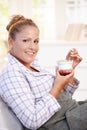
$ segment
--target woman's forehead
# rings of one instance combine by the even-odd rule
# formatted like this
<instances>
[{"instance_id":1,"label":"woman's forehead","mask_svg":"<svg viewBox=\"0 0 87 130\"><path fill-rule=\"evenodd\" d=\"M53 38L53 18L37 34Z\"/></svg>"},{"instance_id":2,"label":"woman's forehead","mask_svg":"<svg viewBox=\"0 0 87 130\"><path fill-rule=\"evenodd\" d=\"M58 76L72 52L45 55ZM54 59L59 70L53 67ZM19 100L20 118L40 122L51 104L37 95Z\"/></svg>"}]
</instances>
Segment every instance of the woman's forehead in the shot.
<instances>
[{"instance_id":1,"label":"woman's forehead","mask_svg":"<svg viewBox=\"0 0 87 130\"><path fill-rule=\"evenodd\" d=\"M27 27L23 29L18 33L16 35L16 39L17 37L20 38L18 37L23 38L33 38L31 37L35 38L39 38L39 30L38 29L34 27L34 28Z\"/></svg>"}]
</instances>

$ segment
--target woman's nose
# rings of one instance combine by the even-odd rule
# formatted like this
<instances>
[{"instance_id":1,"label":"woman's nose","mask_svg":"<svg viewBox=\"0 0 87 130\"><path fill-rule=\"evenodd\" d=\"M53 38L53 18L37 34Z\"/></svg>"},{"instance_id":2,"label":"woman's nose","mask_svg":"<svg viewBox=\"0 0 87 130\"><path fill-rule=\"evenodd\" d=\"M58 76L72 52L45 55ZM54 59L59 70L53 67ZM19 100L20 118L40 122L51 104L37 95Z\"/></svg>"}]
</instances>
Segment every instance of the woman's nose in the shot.
<instances>
[{"instance_id":1,"label":"woman's nose","mask_svg":"<svg viewBox=\"0 0 87 130\"><path fill-rule=\"evenodd\" d=\"M30 48L34 48L34 42L32 41L28 43L28 47Z\"/></svg>"}]
</instances>

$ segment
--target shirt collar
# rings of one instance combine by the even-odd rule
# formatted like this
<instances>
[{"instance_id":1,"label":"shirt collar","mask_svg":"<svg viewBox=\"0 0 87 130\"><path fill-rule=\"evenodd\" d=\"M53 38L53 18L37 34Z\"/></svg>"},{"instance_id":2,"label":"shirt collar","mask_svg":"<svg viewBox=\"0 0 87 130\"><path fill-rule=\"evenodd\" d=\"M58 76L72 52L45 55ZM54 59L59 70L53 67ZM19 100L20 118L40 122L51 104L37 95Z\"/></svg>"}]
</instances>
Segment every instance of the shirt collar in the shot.
<instances>
[{"instance_id":1,"label":"shirt collar","mask_svg":"<svg viewBox=\"0 0 87 130\"><path fill-rule=\"evenodd\" d=\"M17 65L19 69L20 67L24 69L24 68L27 69L27 67L26 67L20 62L12 55L9 53L8 54L8 60L10 64L14 65L15 64L17 68ZM30 66L34 68L39 71L41 70L41 68L39 64L38 65L38 61L37 57L36 57L33 62L32 62Z\"/></svg>"}]
</instances>

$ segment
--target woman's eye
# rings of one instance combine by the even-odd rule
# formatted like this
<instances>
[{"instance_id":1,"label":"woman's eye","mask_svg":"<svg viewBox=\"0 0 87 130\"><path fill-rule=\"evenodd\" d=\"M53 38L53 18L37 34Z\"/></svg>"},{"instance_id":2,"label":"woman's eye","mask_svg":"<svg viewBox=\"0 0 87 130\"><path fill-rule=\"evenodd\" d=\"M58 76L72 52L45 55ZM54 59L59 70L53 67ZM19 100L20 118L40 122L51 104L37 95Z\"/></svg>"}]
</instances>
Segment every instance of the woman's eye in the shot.
<instances>
[{"instance_id":1,"label":"woman's eye","mask_svg":"<svg viewBox=\"0 0 87 130\"><path fill-rule=\"evenodd\" d=\"M37 44L39 43L39 40L35 40L34 43Z\"/></svg>"},{"instance_id":2,"label":"woman's eye","mask_svg":"<svg viewBox=\"0 0 87 130\"><path fill-rule=\"evenodd\" d=\"M23 42L27 42L29 40L24 39Z\"/></svg>"}]
</instances>

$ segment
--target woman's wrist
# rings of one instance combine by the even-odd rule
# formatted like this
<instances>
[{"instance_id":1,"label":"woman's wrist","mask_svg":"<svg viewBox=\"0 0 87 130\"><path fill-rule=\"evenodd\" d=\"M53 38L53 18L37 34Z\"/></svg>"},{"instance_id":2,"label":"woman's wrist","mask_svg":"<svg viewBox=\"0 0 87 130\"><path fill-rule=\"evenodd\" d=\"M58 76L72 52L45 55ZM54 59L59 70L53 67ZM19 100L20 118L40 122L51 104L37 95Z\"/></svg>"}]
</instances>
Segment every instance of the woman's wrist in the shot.
<instances>
[{"instance_id":1,"label":"woman's wrist","mask_svg":"<svg viewBox=\"0 0 87 130\"><path fill-rule=\"evenodd\" d=\"M74 77L69 83L74 86L76 84L75 79Z\"/></svg>"}]
</instances>

